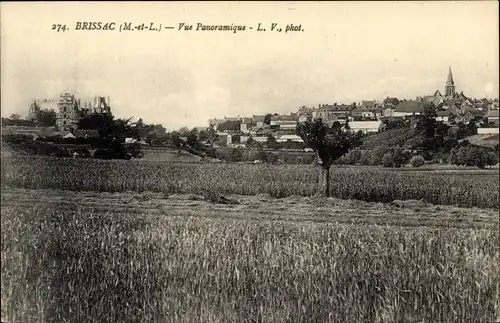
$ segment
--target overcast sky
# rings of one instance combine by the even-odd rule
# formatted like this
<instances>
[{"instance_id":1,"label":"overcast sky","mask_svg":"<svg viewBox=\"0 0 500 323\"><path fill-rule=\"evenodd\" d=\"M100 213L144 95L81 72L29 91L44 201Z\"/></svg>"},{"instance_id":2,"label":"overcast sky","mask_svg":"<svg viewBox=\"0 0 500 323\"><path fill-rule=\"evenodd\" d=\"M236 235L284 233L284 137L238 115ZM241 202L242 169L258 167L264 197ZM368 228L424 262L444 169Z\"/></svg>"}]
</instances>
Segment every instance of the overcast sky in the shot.
<instances>
[{"instance_id":1,"label":"overcast sky","mask_svg":"<svg viewBox=\"0 0 500 323\"><path fill-rule=\"evenodd\" d=\"M430 94L438 89L443 92L449 65L453 71L457 89L472 97L498 97L499 64L498 5L497 1L433 2L307 2L203 3L185 2L163 3L107 3L103 2L57 3L1 3L1 112L4 117L16 112L26 116L29 102L35 98L57 98L63 92L71 92L84 99L97 94L111 97L112 112L119 117L142 117L147 123L163 123L168 129L207 125L208 118L228 116L248 116L270 112L292 112L302 105L312 106L321 103L350 103L354 101L382 99L388 96L407 98ZM241 32L165 30L161 32L71 31L57 33L51 30L52 24L61 23L74 30L77 21L127 22L177 26L181 23L225 24L246 25L248 30ZM284 34L284 30L288 23L300 25L304 31ZM283 32L270 31L270 23L278 23ZM266 32L256 32L257 23L261 23Z\"/></svg>"}]
</instances>

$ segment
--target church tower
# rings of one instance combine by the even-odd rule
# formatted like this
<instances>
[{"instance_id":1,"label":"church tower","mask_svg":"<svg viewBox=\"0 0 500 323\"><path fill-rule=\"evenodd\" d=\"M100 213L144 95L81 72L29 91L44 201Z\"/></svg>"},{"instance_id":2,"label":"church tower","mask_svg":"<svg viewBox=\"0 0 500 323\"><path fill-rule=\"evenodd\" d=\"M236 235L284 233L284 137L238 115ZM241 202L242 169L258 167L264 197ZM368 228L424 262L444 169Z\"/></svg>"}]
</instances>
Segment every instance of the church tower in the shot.
<instances>
[{"instance_id":1,"label":"church tower","mask_svg":"<svg viewBox=\"0 0 500 323\"><path fill-rule=\"evenodd\" d=\"M445 95L446 97L450 97L454 96L455 92L455 86L452 73L451 67L449 67L449 70L447 79L445 87Z\"/></svg>"}]
</instances>

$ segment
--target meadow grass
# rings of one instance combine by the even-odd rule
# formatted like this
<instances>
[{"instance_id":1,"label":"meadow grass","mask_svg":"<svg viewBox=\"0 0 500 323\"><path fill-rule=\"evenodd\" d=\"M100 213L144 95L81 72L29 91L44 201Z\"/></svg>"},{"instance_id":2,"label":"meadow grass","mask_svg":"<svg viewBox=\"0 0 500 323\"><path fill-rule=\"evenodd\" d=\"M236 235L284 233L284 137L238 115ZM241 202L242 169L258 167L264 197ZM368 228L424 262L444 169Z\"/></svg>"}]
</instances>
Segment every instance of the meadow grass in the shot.
<instances>
[{"instance_id":1,"label":"meadow grass","mask_svg":"<svg viewBox=\"0 0 500 323\"><path fill-rule=\"evenodd\" d=\"M417 228L299 224L286 222L199 219L183 220L165 215L146 214L129 216L125 213L99 212L71 207L52 206L12 207L2 208L1 231L2 318L10 322L316 322L491 322L498 318L500 272L498 265L499 232L495 230L473 230Z\"/></svg>"},{"instance_id":2,"label":"meadow grass","mask_svg":"<svg viewBox=\"0 0 500 323\"><path fill-rule=\"evenodd\" d=\"M316 193L317 169L311 165L288 165L210 164L178 164L161 162L129 161L115 160L111 161L28 157L10 157L1 159L1 187L13 187L37 189L55 189L110 192L145 191L171 193L193 193L208 191L224 194L253 195L267 193L274 197L301 196L311 196ZM345 167L331 169L331 196L344 199L355 199L373 202L389 202L394 200L423 199L428 202L435 204L499 209L499 191L498 170L457 173L441 172L415 172L388 170L380 168Z\"/></svg>"}]
</instances>

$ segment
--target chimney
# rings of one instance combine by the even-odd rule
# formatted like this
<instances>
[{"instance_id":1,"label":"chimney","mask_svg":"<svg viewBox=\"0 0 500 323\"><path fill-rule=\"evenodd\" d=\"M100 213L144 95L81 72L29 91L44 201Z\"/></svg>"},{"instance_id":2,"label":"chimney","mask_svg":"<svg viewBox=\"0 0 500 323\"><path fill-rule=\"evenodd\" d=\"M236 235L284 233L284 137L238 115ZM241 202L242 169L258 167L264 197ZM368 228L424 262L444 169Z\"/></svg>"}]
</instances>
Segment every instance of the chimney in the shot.
<instances>
[{"instance_id":1,"label":"chimney","mask_svg":"<svg viewBox=\"0 0 500 323\"><path fill-rule=\"evenodd\" d=\"M107 103L109 107L110 105L110 96L108 96L108 98Z\"/></svg>"}]
</instances>

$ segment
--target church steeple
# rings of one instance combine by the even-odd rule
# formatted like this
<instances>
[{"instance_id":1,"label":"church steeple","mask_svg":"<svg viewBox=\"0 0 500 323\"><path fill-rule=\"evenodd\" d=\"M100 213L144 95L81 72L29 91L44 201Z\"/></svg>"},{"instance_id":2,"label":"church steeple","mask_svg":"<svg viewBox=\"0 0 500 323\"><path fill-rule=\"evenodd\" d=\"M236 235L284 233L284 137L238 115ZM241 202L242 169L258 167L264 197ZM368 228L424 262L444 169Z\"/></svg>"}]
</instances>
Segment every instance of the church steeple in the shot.
<instances>
[{"instance_id":1,"label":"church steeple","mask_svg":"<svg viewBox=\"0 0 500 323\"><path fill-rule=\"evenodd\" d=\"M453 96L455 93L455 87L452 71L450 66L447 79L445 87L445 96Z\"/></svg>"}]
</instances>

